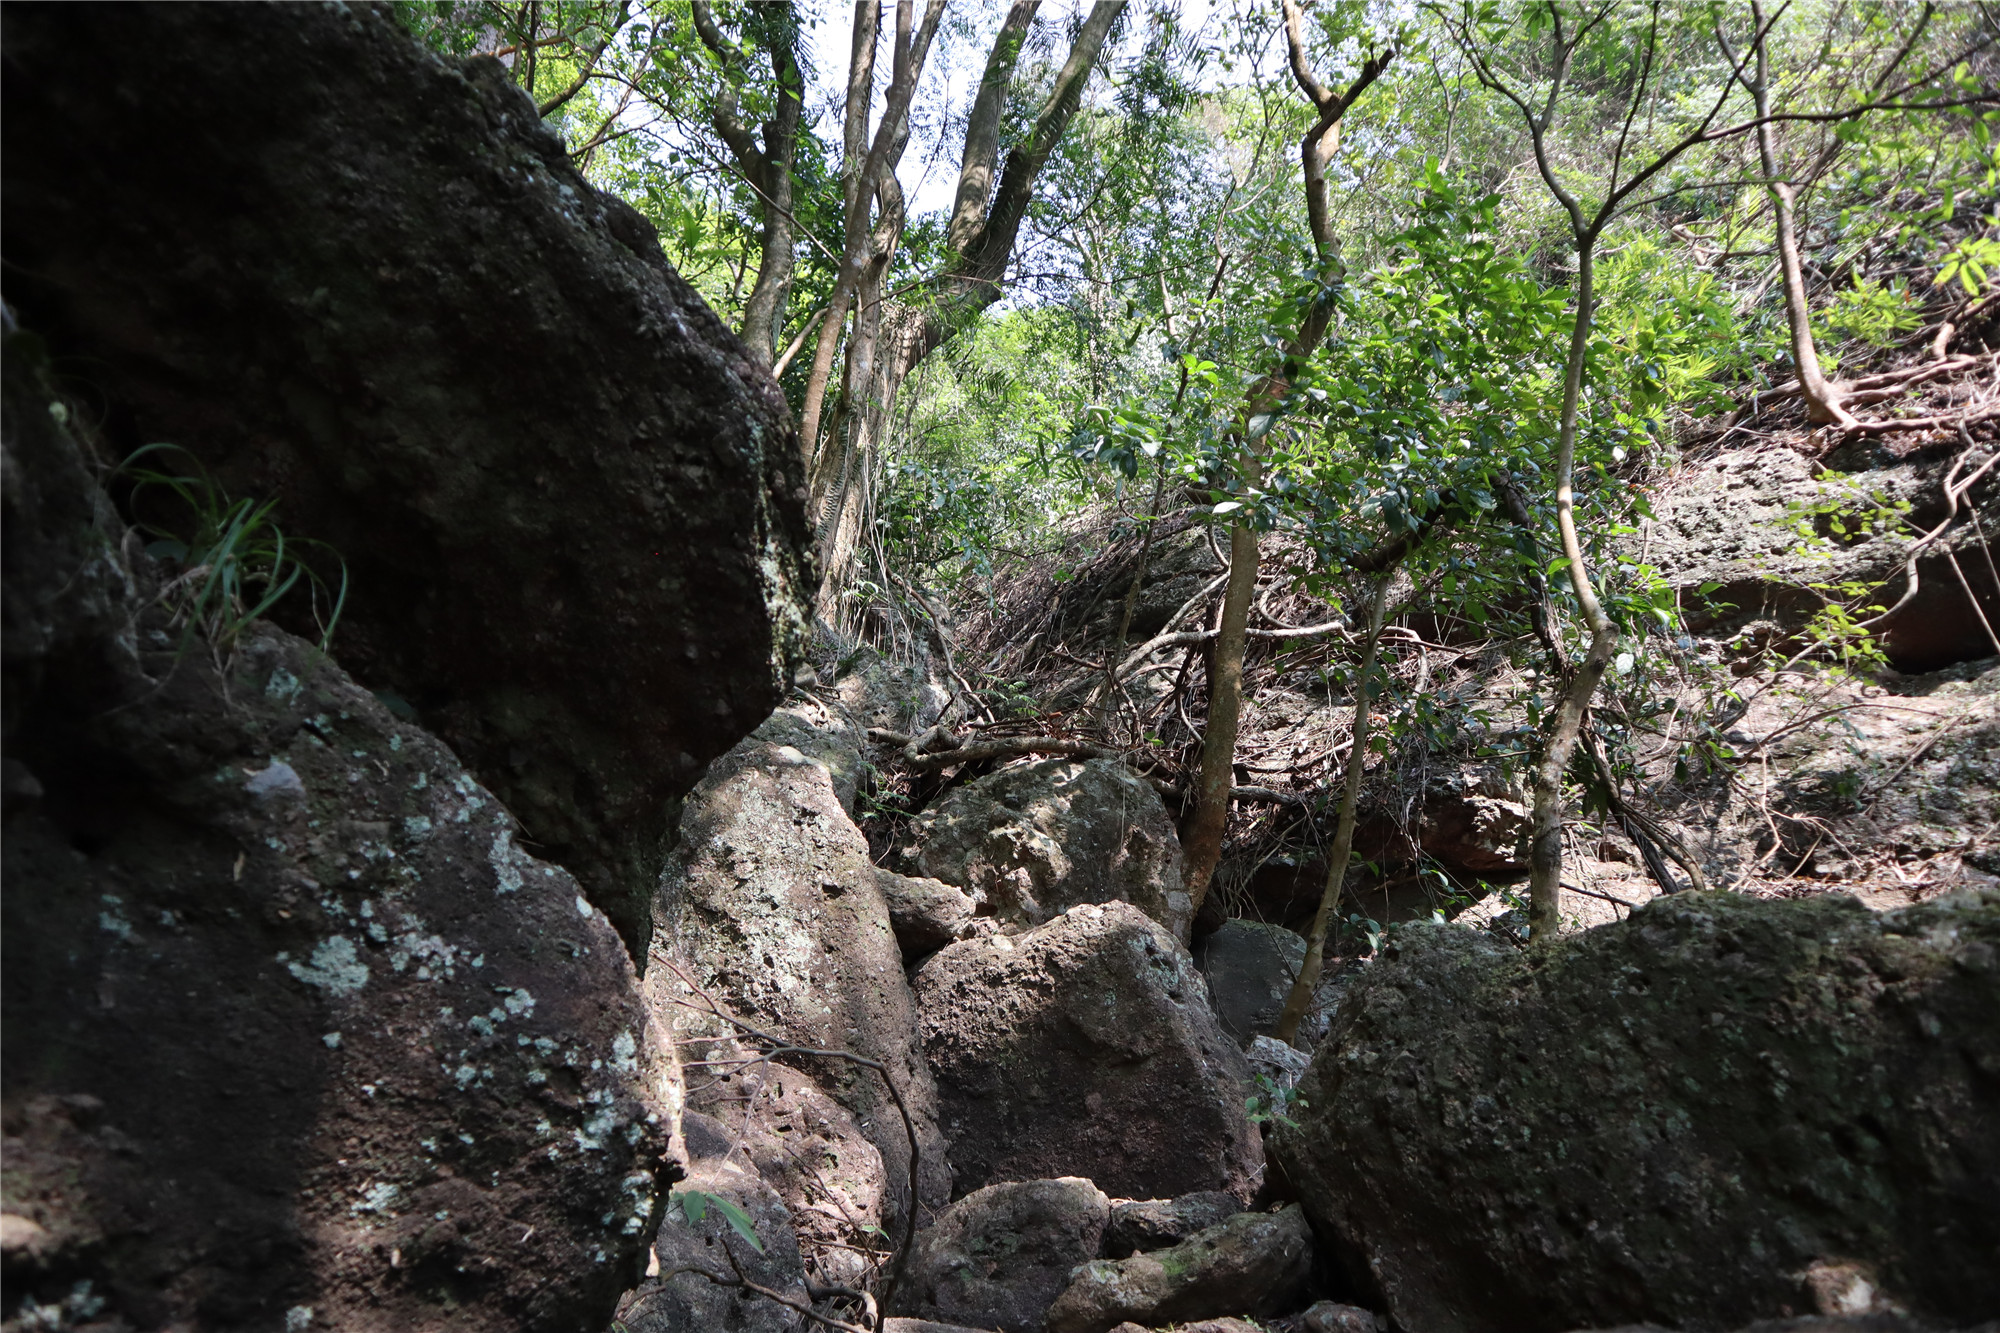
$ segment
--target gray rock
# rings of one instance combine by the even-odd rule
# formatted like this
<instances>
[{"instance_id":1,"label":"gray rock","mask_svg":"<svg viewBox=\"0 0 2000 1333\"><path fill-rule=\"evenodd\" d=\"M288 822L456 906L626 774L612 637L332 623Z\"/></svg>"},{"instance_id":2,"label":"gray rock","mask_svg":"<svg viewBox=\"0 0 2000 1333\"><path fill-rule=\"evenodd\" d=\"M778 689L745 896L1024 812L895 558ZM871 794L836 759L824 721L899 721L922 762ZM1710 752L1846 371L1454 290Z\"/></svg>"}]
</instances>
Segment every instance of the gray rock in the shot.
<instances>
[{"instance_id":1,"label":"gray rock","mask_svg":"<svg viewBox=\"0 0 2000 1333\"><path fill-rule=\"evenodd\" d=\"M739 1020L789 1043L818 1050L843 1050L884 1063L915 1117L923 1172L919 1206L939 1208L949 1199L950 1172L934 1116L935 1090L918 1040L914 1007L885 898L865 840L838 802L827 767L790 746L774 745L752 737L715 763L684 805L679 842L661 879L645 993L654 1013L687 1041L734 1040L740 1033L704 1010L709 997ZM882 1157L885 1173L884 1225L894 1234L907 1200L909 1146L903 1123L878 1074L845 1060L789 1055L780 1061L803 1071L853 1115Z\"/></svg>"},{"instance_id":2,"label":"gray rock","mask_svg":"<svg viewBox=\"0 0 2000 1333\"><path fill-rule=\"evenodd\" d=\"M1517 779L1509 779L1491 768L1470 766L1434 776L1423 786L1417 840L1423 855L1470 876L1511 875L1527 869L1523 840L1532 821L1528 795Z\"/></svg>"},{"instance_id":3,"label":"gray rock","mask_svg":"<svg viewBox=\"0 0 2000 1333\"><path fill-rule=\"evenodd\" d=\"M1125 1200L1114 1204L1105 1236L1103 1256L1118 1260L1138 1253L1171 1248L1201 1231L1227 1220L1242 1210L1241 1200L1222 1191L1199 1191L1170 1200Z\"/></svg>"},{"instance_id":4,"label":"gray rock","mask_svg":"<svg viewBox=\"0 0 2000 1333\"><path fill-rule=\"evenodd\" d=\"M1719 639L1749 633L1794 634L1824 603L1808 584L1852 581L1883 585L1875 599L1891 607L1905 592L1904 568L1915 533L1894 527L1826 547L1801 542L1796 527L1799 509L1833 502L1851 511L1863 506L1856 492L1871 494L1880 505L1908 504L1924 529L1944 517L1938 494L1951 454L1920 451L1897 459L1877 440L1858 440L1819 460L1767 443L1687 461L1656 501L1656 520L1642 539L1648 559L1675 588L1684 590L1683 607L1690 630ZM1992 648L1950 565L1948 549L1969 573L1984 559L1977 525L1960 522L1920 559L1918 595L1876 630L1894 666L1913 674L1992 655ZM1988 490L1973 499L1988 533L2000 519L2000 490ZM2000 589L1973 574L1986 618L2000 624ZM1696 594L1703 584L1715 585L1709 594Z\"/></svg>"},{"instance_id":5,"label":"gray rock","mask_svg":"<svg viewBox=\"0 0 2000 1333\"><path fill-rule=\"evenodd\" d=\"M1352 1275L1380 1288L1399 1327L1416 1333L1609 1326L1639 1321L1709 1329L1814 1306L1805 1276L1817 1261L1843 1258L1872 1266L1887 1297L1922 1317L1969 1322L2000 1308L2000 1216L1986 1203L2000 1168L2000 943L2000 894L1986 889L1879 916L1844 895L1783 902L1690 892L1654 900L1620 921L1526 954L1455 925L1397 927L1384 960L1357 977L1303 1083L1296 1129L1276 1127L1274 1154Z\"/></svg>"},{"instance_id":6,"label":"gray rock","mask_svg":"<svg viewBox=\"0 0 2000 1333\"><path fill-rule=\"evenodd\" d=\"M1276 1026L1293 983L1303 965L1308 943L1302 936L1281 926L1233 919L1195 944L1193 960L1206 978L1212 1006L1224 1030L1241 1044L1258 1035L1269 1034Z\"/></svg>"},{"instance_id":7,"label":"gray rock","mask_svg":"<svg viewBox=\"0 0 2000 1333\"><path fill-rule=\"evenodd\" d=\"M978 915L979 900L961 889L937 880L910 877L885 870L878 871L878 882L889 907L891 923L906 963L912 965L950 943L989 930L998 923Z\"/></svg>"},{"instance_id":8,"label":"gray rock","mask_svg":"<svg viewBox=\"0 0 2000 1333\"><path fill-rule=\"evenodd\" d=\"M1386 1320L1379 1319L1373 1312L1362 1308L1330 1301L1319 1301L1298 1317L1301 1333L1384 1333L1388 1326Z\"/></svg>"},{"instance_id":9,"label":"gray rock","mask_svg":"<svg viewBox=\"0 0 2000 1333\"><path fill-rule=\"evenodd\" d=\"M800 695L776 710L752 734L758 739L774 745L789 745L826 767L842 808L851 816L858 791L865 782L871 767L864 758L867 744L866 736L843 708L827 704L811 694Z\"/></svg>"},{"instance_id":10,"label":"gray rock","mask_svg":"<svg viewBox=\"0 0 2000 1333\"><path fill-rule=\"evenodd\" d=\"M445 61L422 48L380 7L274 6L10 9L5 18L8 301L118 408L104 415L111 457L160 439L190 448L234 496L277 499L286 535L328 542L352 576L338 650L353 675L401 697L521 819L542 855L571 869L640 956L669 804L782 699L810 597L802 462L781 390L665 260L650 225L626 204L594 190L497 60ZM308 634L302 600L286 624Z\"/></svg>"},{"instance_id":11,"label":"gray rock","mask_svg":"<svg viewBox=\"0 0 2000 1333\"><path fill-rule=\"evenodd\" d=\"M906 1284L896 1299L897 1308L910 1314L1015 1333L1039 1333L1048 1307L1069 1283L1071 1270L1098 1254L1110 1211L1109 1200L1089 1180L1072 1177L992 1185L955 1202L931 1228L920 1234L911 1257Z\"/></svg>"},{"instance_id":12,"label":"gray rock","mask_svg":"<svg viewBox=\"0 0 2000 1333\"><path fill-rule=\"evenodd\" d=\"M719 1208L705 1202L693 1207L677 1198L660 1224L654 1244L657 1270L622 1302L617 1320L631 1333L791 1333L813 1326L797 1312L733 1284L738 1276L809 1305L804 1268L790 1213L777 1193L753 1170L720 1155L704 1156L697 1149L710 1143L706 1135L691 1132L688 1143L693 1160L688 1178L679 1189L727 1199L746 1214L759 1244L752 1247ZM703 1273L712 1273L724 1282L711 1282Z\"/></svg>"},{"instance_id":13,"label":"gray rock","mask_svg":"<svg viewBox=\"0 0 2000 1333\"><path fill-rule=\"evenodd\" d=\"M1253 1038L1245 1049L1246 1058L1256 1074L1269 1079L1278 1087L1288 1089L1294 1086L1309 1066L1309 1057L1307 1053L1271 1037L1261 1035Z\"/></svg>"},{"instance_id":14,"label":"gray rock","mask_svg":"<svg viewBox=\"0 0 2000 1333\"><path fill-rule=\"evenodd\" d=\"M880 728L900 733L920 732L938 721L951 695L928 674L928 649L921 644L914 646L920 662L914 666L894 660L867 645L847 646L838 659L834 693L845 710L863 729Z\"/></svg>"},{"instance_id":15,"label":"gray rock","mask_svg":"<svg viewBox=\"0 0 2000 1333\"><path fill-rule=\"evenodd\" d=\"M1873 1314L1837 1316L1817 1315L1759 1320L1741 1327L1736 1333L1937 1333L1937 1324L1904 1315ZM1579 1330L1576 1333L1677 1333L1654 1323L1641 1325L1622 1325L1613 1329ZM2000 1321L1988 1320L1960 1328L1954 1333L1995 1333L2000 1330Z\"/></svg>"},{"instance_id":16,"label":"gray rock","mask_svg":"<svg viewBox=\"0 0 2000 1333\"><path fill-rule=\"evenodd\" d=\"M782 1064L751 1064L719 1077L716 1066L697 1070L690 1082L685 1128L690 1155L703 1156L705 1145L722 1144L704 1155L722 1156L734 1149L737 1161L752 1166L786 1205L808 1275L820 1283L854 1286L865 1277L869 1252L884 1249L884 1202L889 1193L882 1157L850 1111L831 1098L810 1076ZM708 1061L748 1054L738 1043L716 1042L690 1047Z\"/></svg>"},{"instance_id":17,"label":"gray rock","mask_svg":"<svg viewBox=\"0 0 2000 1333\"><path fill-rule=\"evenodd\" d=\"M186 648L153 595L155 575L116 523L18 343L9 342L1 416L5 755L42 789L42 798L9 811L0 850L0 969L6 974L4 1206L8 1301L58 1307L87 1281L99 1326L280 1328L308 1305L315 1327L597 1331L637 1276L665 1185L680 1174L670 1136L678 1099L672 1049L647 1017L623 943L568 873L522 852L519 825L434 737L395 717L313 645L256 622L224 649L198 639Z\"/></svg>"},{"instance_id":18,"label":"gray rock","mask_svg":"<svg viewBox=\"0 0 2000 1333\"><path fill-rule=\"evenodd\" d=\"M1185 943L1191 907L1182 883L1182 857L1176 830L1157 792L1120 761L1052 759L1005 769L953 791L917 816L910 845L901 850L901 870L958 885L984 900L1005 922L1038 924L1077 904L1122 901L1134 904Z\"/></svg>"},{"instance_id":19,"label":"gray rock","mask_svg":"<svg viewBox=\"0 0 2000 1333\"><path fill-rule=\"evenodd\" d=\"M969 1329L964 1326L908 1317L890 1316L883 1323L883 1333L991 1333L990 1330Z\"/></svg>"},{"instance_id":20,"label":"gray rock","mask_svg":"<svg viewBox=\"0 0 2000 1333\"><path fill-rule=\"evenodd\" d=\"M1130 903L1080 906L1031 931L952 943L924 964L914 977L924 1048L938 1083L941 1116L953 1143L954 1191L962 1194L991 1183L1078 1174L1123 1197L1171 1197L1196 1190L1223 1189L1248 1198L1261 1162L1259 1139L1244 1113L1246 1067L1242 1054L1215 1023L1203 983L1183 947Z\"/></svg>"},{"instance_id":21,"label":"gray rock","mask_svg":"<svg viewBox=\"0 0 2000 1333\"><path fill-rule=\"evenodd\" d=\"M1243 1213L1195 1235L1174 1248L1120 1260L1098 1260L1085 1265L1048 1311L1047 1333L1105 1333L1126 1319L1149 1327L1233 1315L1264 1317L1283 1313L1302 1303L1309 1289L1314 1251L1313 1234L1299 1206L1291 1205L1276 1214Z\"/></svg>"}]
</instances>

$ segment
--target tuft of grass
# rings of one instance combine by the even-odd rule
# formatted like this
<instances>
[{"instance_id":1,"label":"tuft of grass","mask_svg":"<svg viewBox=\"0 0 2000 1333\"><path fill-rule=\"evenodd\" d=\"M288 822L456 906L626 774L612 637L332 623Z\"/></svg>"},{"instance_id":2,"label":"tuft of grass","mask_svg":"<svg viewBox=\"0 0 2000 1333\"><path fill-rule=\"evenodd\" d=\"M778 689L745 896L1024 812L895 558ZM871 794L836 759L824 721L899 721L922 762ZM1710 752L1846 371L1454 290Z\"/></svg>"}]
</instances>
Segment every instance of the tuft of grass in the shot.
<instances>
[{"instance_id":1,"label":"tuft of grass","mask_svg":"<svg viewBox=\"0 0 2000 1333\"><path fill-rule=\"evenodd\" d=\"M348 596L348 576L344 559L325 542L287 537L273 516L277 501L231 498L186 449L170 443L153 443L134 451L116 470L133 483L128 502L135 526L150 539L146 551L173 571L160 596L181 628L183 652L198 635L226 650L251 622L301 586L309 597L322 651L329 645ZM309 550L323 551L341 565L337 590L300 557ZM192 468L186 472L162 470L175 455Z\"/></svg>"}]
</instances>

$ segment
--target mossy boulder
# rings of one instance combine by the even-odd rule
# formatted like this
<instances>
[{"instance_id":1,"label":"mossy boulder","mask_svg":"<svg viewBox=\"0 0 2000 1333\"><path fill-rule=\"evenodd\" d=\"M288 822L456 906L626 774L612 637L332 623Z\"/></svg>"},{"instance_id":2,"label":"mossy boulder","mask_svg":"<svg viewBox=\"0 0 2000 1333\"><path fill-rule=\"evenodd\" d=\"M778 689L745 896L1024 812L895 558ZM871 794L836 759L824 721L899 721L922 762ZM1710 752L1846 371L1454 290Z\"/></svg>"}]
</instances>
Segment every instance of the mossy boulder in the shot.
<instances>
[{"instance_id":1,"label":"mossy boulder","mask_svg":"<svg viewBox=\"0 0 2000 1333\"><path fill-rule=\"evenodd\" d=\"M1845 896L1768 902L1722 893L1661 897L1619 923L1528 952L1456 926L1416 924L1393 931L1382 961L1355 980L1299 1089L1305 1106L1272 1133L1273 1153L1356 1282L1378 1288L1400 1327L1415 1333L1552 1330L1646 1322L1701 1331L1813 1310L1808 1270L1838 1260L1868 1265L1889 1297L1923 1316L1971 1322L2000 1306L2000 892L1986 889L1879 916Z\"/></svg>"},{"instance_id":2,"label":"mossy boulder","mask_svg":"<svg viewBox=\"0 0 2000 1333\"><path fill-rule=\"evenodd\" d=\"M1130 903L1076 906L1050 922L1012 936L996 934L949 944L921 966L913 977L924 1052L937 1079L940 1120L952 1145L953 1189L960 1195L993 1183L1079 1174L1118 1196L1157 1199L1199 1190L1223 1190L1248 1198L1262 1164L1257 1130L1245 1116L1248 1063L1216 1022L1203 980L1179 942Z\"/></svg>"},{"instance_id":3,"label":"mossy boulder","mask_svg":"<svg viewBox=\"0 0 2000 1333\"><path fill-rule=\"evenodd\" d=\"M802 642L810 587L803 462L780 388L665 259L650 223L579 174L560 140L497 59L442 60L398 28L389 6L261 5L8 6L4 13L5 296L99 400L114 455L160 440L191 450L233 495L277 500L287 535L329 543L352 578L339 646L344 667L371 688L395 693L518 817L545 857L570 869L640 957L672 802L780 701Z\"/></svg>"},{"instance_id":4,"label":"mossy boulder","mask_svg":"<svg viewBox=\"0 0 2000 1333\"><path fill-rule=\"evenodd\" d=\"M672 1140L679 1097L674 1054L641 1005L635 971L617 934L568 873L523 851L520 825L436 738L393 714L313 645L258 621L227 642L181 641L154 570L104 498L21 339L9 338L0 425L5 587L5 830L0 842L0 976L4 976L0 1246L7 1327L596 1331L639 1272L665 1186L681 1174Z\"/></svg>"}]
</instances>

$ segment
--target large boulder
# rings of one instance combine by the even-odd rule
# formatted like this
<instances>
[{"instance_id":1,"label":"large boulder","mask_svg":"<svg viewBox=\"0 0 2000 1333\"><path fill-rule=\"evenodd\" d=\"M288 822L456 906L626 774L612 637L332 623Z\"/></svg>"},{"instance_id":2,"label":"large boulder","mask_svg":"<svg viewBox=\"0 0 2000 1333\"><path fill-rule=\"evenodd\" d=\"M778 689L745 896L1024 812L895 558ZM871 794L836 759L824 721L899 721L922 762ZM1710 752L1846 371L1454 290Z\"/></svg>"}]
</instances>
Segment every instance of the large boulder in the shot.
<instances>
[{"instance_id":1,"label":"large boulder","mask_svg":"<svg viewBox=\"0 0 2000 1333\"><path fill-rule=\"evenodd\" d=\"M936 880L904 876L888 870L877 870L877 881L888 905L892 927L901 948L906 965L915 965L950 942L994 931L998 924L993 918L979 915L980 901L958 887Z\"/></svg>"},{"instance_id":2,"label":"large boulder","mask_svg":"<svg viewBox=\"0 0 2000 1333\"><path fill-rule=\"evenodd\" d=\"M1169 1250L1140 1254L1124 1260L1097 1260L1083 1266L1047 1312L1047 1333L1106 1333L1127 1320L1149 1327L1233 1315L1264 1317L1283 1314L1303 1304L1309 1294L1315 1254L1313 1233L1301 1209L1295 1203L1276 1213L1243 1213L1197 1234Z\"/></svg>"},{"instance_id":3,"label":"large boulder","mask_svg":"<svg viewBox=\"0 0 2000 1333\"><path fill-rule=\"evenodd\" d=\"M955 790L920 813L901 857L901 870L958 885L983 900L1003 921L1037 925L1078 904L1122 901L1134 904L1185 943L1192 905L1183 885L1181 850L1176 829L1156 790L1120 761L1051 759L1005 769Z\"/></svg>"},{"instance_id":4,"label":"large boulder","mask_svg":"<svg viewBox=\"0 0 2000 1333\"><path fill-rule=\"evenodd\" d=\"M520 826L436 739L392 714L313 646L258 622L227 642L182 641L147 562L123 531L60 422L71 414L27 374L33 347L17 335L7 344L4 425L5 712L4 961L4 1168L0 1183L8 1310L38 1306L105 1327L599 1330L638 1272L663 1185L678 1176L670 1139L678 1098L672 1050L648 1018L625 947L568 873L522 852Z\"/></svg>"},{"instance_id":5,"label":"large boulder","mask_svg":"<svg viewBox=\"0 0 2000 1333\"><path fill-rule=\"evenodd\" d=\"M8 6L4 16L5 293L112 405L104 425L114 456L158 440L191 449L233 495L277 499L287 535L329 543L352 577L339 650L355 677L407 704L518 817L543 856L571 869L640 957L670 802L780 701L808 587L802 463L781 391L665 261L649 226L632 209L592 188L497 60L442 61L398 30L387 7L299 5Z\"/></svg>"},{"instance_id":6,"label":"large boulder","mask_svg":"<svg viewBox=\"0 0 2000 1333\"><path fill-rule=\"evenodd\" d=\"M1273 1132L1274 1155L1357 1282L1379 1288L1399 1327L1418 1333L1599 1327L1642 1322L1706 1330L1813 1308L1807 1274L1837 1260L1869 1265L1887 1296L1922 1316L1967 1322L2000 1309L2000 1213L1991 1206L2000 1178L2000 892L1985 889L1878 916L1844 895L1781 902L1690 892L1652 900L1622 921L1527 953L1458 926L1415 924L1392 931L1386 958L1353 981L1300 1089L1305 1103Z\"/></svg>"},{"instance_id":7,"label":"large boulder","mask_svg":"<svg viewBox=\"0 0 2000 1333\"><path fill-rule=\"evenodd\" d=\"M652 1011L685 1042L714 1043L748 1037L740 1023L791 1047L850 1053L881 1064L913 1116L918 1137L919 1213L947 1203L951 1176L935 1119L936 1093L917 1035L917 1018L888 907L863 836L841 806L828 768L797 749L752 737L715 763L684 805L678 843L660 880L646 992ZM852 1113L881 1156L887 1176L883 1225L897 1235L909 1195L910 1146L904 1122L879 1073L852 1060L788 1052L778 1062L803 1072Z\"/></svg>"},{"instance_id":8,"label":"large boulder","mask_svg":"<svg viewBox=\"0 0 2000 1333\"><path fill-rule=\"evenodd\" d=\"M1219 1188L1248 1198L1262 1161L1257 1132L1244 1116L1246 1061L1215 1021L1202 979L1181 945L1136 907L1122 903L1079 906L1032 930L953 943L925 962L914 977L924 1048L937 1080L941 1116L953 1144L954 1191L963 1194L995 1182L1082 1174L1117 1196L1148 1198Z\"/></svg>"},{"instance_id":9,"label":"large boulder","mask_svg":"<svg viewBox=\"0 0 2000 1333\"><path fill-rule=\"evenodd\" d=\"M1214 1013L1225 1031L1240 1043L1271 1033L1276 1027L1293 984L1302 969L1308 946L1304 937L1281 926L1232 918L1196 943L1192 957L1206 980Z\"/></svg>"},{"instance_id":10,"label":"large boulder","mask_svg":"<svg viewBox=\"0 0 2000 1333\"><path fill-rule=\"evenodd\" d=\"M944 1212L934 1226L919 1235L895 1306L908 1314L1010 1333L1039 1333L1050 1305L1069 1283L1071 1271L1098 1255L1110 1212L1109 1199L1088 1180L1073 1177L992 1185L964 1197Z\"/></svg>"}]
</instances>

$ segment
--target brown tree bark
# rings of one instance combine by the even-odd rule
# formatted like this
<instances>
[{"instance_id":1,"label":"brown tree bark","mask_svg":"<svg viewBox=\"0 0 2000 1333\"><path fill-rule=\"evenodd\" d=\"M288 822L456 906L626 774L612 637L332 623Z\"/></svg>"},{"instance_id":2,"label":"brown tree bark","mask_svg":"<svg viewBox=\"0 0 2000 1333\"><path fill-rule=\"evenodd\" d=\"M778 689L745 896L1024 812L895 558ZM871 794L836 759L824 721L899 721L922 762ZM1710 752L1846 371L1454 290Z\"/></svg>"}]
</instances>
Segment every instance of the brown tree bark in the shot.
<instances>
[{"instance_id":1,"label":"brown tree bark","mask_svg":"<svg viewBox=\"0 0 2000 1333\"><path fill-rule=\"evenodd\" d=\"M1220 858L1241 705L1244 633L1258 569L1257 537L1254 529L1241 523L1231 526L1231 566L1221 627L1211 665L1209 722L1204 735L1200 797L1186 834L1186 889L1198 913ZM1338 262L1326 192L1325 169L1339 145L1339 121L1364 91L1381 76L1395 56L1392 50L1369 59L1346 90L1335 96L1312 74L1306 58L1301 12L1295 0L1283 0L1290 67L1299 86L1319 113L1300 146L1309 221L1323 281L1331 280ZM1246 415L1271 412L1282 402L1290 369L1312 355L1323 338L1332 312L1328 301L1315 300L1286 349L1286 372L1254 390ZM1243 471L1247 490L1261 482L1261 457L1255 441L1245 439Z\"/></svg>"},{"instance_id":2,"label":"brown tree bark","mask_svg":"<svg viewBox=\"0 0 2000 1333\"><path fill-rule=\"evenodd\" d=\"M829 431L817 454L813 500L819 524L822 577L819 613L830 615L849 579L867 518L877 453L901 384L920 362L996 298L1038 176L1073 116L1103 44L1128 0L1099 0L1090 11L1025 141L1010 151L989 205L985 197L998 149L999 122L1024 35L1039 5L1022 0L1011 8L991 49L970 119L948 239L963 238L946 269L913 303L888 307L882 284L901 224L900 198L883 216L894 223L877 235L874 252L882 264L874 279L859 271L846 294L837 286L833 306L821 331L804 412L804 431L817 433L826 384L831 378L840 315L851 303L856 314L843 384L847 403L845 439Z\"/></svg>"},{"instance_id":3,"label":"brown tree bark","mask_svg":"<svg viewBox=\"0 0 2000 1333\"><path fill-rule=\"evenodd\" d=\"M885 174L892 178L907 139L907 113L944 8L944 0L928 0L922 23L913 28L913 0L898 0L891 78L882 117L871 140L867 127L874 89L874 62L878 33L877 0L856 0L853 44L846 103L844 179L845 224L842 262L819 334L801 413L801 443L813 461L816 478L827 474L819 434L824 403L842 330L875 248L871 215Z\"/></svg>"},{"instance_id":4,"label":"brown tree bark","mask_svg":"<svg viewBox=\"0 0 2000 1333\"><path fill-rule=\"evenodd\" d=\"M763 217L758 272L738 331L754 357L767 367L773 363L778 333L794 275L793 247L797 230L794 212L794 166L802 105L803 81L795 56L796 10L786 4L787 23L778 25L766 44L778 90L776 114L760 127L761 145L741 119L736 96L727 86L712 109L712 121L745 179L759 195ZM748 58L722 31L707 0L693 0L692 17L698 36L732 75L740 71Z\"/></svg>"},{"instance_id":5,"label":"brown tree bark","mask_svg":"<svg viewBox=\"0 0 2000 1333\"><path fill-rule=\"evenodd\" d=\"M1783 292L1794 361L1802 397L1806 400L1809 423L1851 426L1855 419L1844 409L1840 387L1827 381L1822 371L1812 331L1795 224L1796 195L1791 182L1781 178L1770 108L1770 79L1767 52L1767 26L1759 0L1751 0L1755 74L1750 86L1758 119L1756 134L1761 168L1772 205Z\"/></svg>"}]
</instances>

